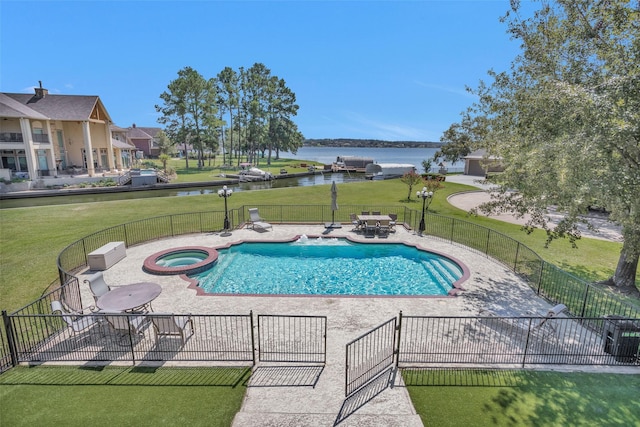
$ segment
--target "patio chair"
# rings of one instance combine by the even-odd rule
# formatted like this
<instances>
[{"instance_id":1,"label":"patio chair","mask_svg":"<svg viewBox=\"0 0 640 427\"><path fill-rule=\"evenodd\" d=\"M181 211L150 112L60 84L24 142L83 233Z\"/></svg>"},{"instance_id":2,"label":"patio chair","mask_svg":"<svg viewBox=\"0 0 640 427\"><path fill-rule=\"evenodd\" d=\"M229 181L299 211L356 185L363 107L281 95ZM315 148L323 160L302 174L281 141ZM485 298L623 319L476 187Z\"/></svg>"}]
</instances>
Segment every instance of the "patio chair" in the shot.
<instances>
[{"instance_id":1,"label":"patio chair","mask_svg":"<svg viewBox=\"0 0 640 427\"><path fill-rule=\"evenodd\" d=\"M84 283L88 284L93 295L96 303L100 297L110 291L111 287L107 285L104 279L102 272L97 272L84 280Z\"/></svg>"},{"instance_id":2,"label":"patio chair","mask_svg":"<svg viewBox=\"0 0 640 427\"><path fill-rule=\"evenodd\" d=\"M378 224L378 233L380 237L387 237L390 231L390 220L380 220Z\"/></svg>"},{"instance_id":3,"label":"patio chair","mask_svg":"<svg viewBox=\"0 0 640 427\"><path fill-rule=\"evenodd\" d=\"M394 213L389 213L388 215L391 219L390 223L389 223L391 231L392 230L394 230L397 223L397 219L398 215Z\"/></svg>"},{"instance_id":4,"label":"patio chair","mask_svg":"<svg viewBox=\"0 0 640 427\"><path fill-rule=\"evenodd\" d=\"M350 216L350 220L352 224L354 227L352 231L359 230L361 227L361 221L358 219L356 214L355 213L351 213Z\"/></svg>"},{"instance_id":5,"label":"patio chair","mask_svg":"<svg viewBox=\"0 0 640 427\"><path fill-rule=\"evenodd\" d=\"M260 217L259 213L258 208L250 208L249 210L250 218L249 225L252 229L256 230L256 227L264 231L269 228L273 229L272 225Z\"/></svg>"},{"instance_id":6,"label":"patio chair","mask_svg":"<svg viewBox=\"0 0 640 427\"><path fill-rule=\"evenodd\" d=\"M374 215L381 215L381 211L372 211L371 214Z\"/></svg>"},{"instance_id":7,"label":"patio chair","mask_svg":"<svg viewBox=\"0 0 640 427\"><path fill-rule=\"evenodd\" d=\"M80 315L77 313L70 312L65 309L60 301L51 301L52 314L59 312L62 318L70 329L72 330L74 335L89 328L98 321L98 317L91 315Z\"/></svg>"},{"instance_id":8,"label":"patio chair","mask_svg":"<svg viewBox=\"0 0 640 427\"><path fill-rule=\"evenodd\" d=\"M375 220L366 220L364 227L365 227L365 236L367 236L371 235L371 237L375 236L376 233L378 228L378 222Z\"/></svg>"},{"instance_id":9,"label":"patio chair","mask_svg":"<svg viewBox=\"0 0 640 427\"><path fill-rule=\"evenodd\" d=\"M180 337L183 346L185 344L186 340L194 334L194 330L193 321L190 316L178 316L168 313L163 313L159 314L157 313L150 317L154 327L156 343L160 336L173 336ZM187 329L189 330L187 336L185 336Z\"/></svg>"},{"instance_id":10,"label":"patio chair","mask_svg":"<svg viewBox=\"0 0 640 427\"><path fill-rule=\"evenodd\" d=\"M113 330L121 334L119 341L119 344L124 344L124 339L132 335L136 335L137 336L142 335L142 331L146 323L146 316L119 315L115 312L110 314L106 314L104 317Z\"/></svg>"},{"instance_id":11,"label":"patio chair","mask_svg":"<svg viewBox=\"0 0 640 427\"><path fill-rule=\"evenodd\" d=\"M368 211L361 211L361 215L368 215L371 213Z\"/></svg>"}]
</instances>

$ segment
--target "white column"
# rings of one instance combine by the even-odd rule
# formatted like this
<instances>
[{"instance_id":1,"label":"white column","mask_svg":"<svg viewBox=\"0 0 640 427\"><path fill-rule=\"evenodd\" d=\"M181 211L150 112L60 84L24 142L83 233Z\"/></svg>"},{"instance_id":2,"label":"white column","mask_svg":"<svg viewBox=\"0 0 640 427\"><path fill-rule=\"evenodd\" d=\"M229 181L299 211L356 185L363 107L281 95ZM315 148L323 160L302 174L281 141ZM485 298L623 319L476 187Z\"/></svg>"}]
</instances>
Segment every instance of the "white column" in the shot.
<instances>
[{"instance_id":1,"label":"white column","mask_svg":"<svg viewBox=\"0 0 640 427\"><path fill-rule=\"evenodd\" d=\"M95 175L94 161L93 156L93 149L91 140L90 123L87 121L83 121L83 134L85 153L86 158L88 175L91 177Z\"/></svg>"},{"instance_id":2,"label":"white column","mask_svg":"<svg viewBox=\"0 0 640 427\"><path fill-rule=\"evenodd\" d=\"M48 161L49 171L53 170L53 176L57 178L58 170L55 155L55 145L54 138L49 119L46 122L46 130L48 135L50 148L48 151Z\"/></svg>"},{"instance_id":3,"label":"white column","mask_svg":"<svg viewBox=\"0 0 640 427\"><path fill-rule=\"evenodd\" d=\"M106 137L107 146L108 166L109 170L112 171L116 168L116 163L114 158L112 141L112 137L108 121L105 121Z\"/></svg>"},{"instance_id":4,"label":"white column","mask_svg":"<svg viewBox=\"0 0 640 427\"><path fill-rule=\"evenodd\" d=\"M37 165L32 136L31 127L29 119L24 118L20 118L21 132L22 130L26 158L29 176L32 181L35 181L38 177L37 169L36 165Z\"/></svg>"}]
</instances>

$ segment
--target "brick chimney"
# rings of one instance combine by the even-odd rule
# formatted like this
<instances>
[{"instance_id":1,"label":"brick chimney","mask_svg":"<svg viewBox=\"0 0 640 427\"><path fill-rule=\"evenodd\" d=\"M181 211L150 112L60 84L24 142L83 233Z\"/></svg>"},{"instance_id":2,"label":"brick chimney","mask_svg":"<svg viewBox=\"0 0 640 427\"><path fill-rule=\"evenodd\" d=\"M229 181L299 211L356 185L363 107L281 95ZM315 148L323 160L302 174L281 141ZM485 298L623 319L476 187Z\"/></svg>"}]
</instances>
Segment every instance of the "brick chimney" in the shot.
<instances>
[{"instance_id":1,"label":"brick chimney","mask_svg":"<svg viewBox=\"0 0 640 427\"><path fill-rule=\"evenodd\" d=\"M39 87L37 88L35 88L35 94L36 98L43 98L48 94L48 90L43 88L42 86L42 82L40 80L39 83Z\"/></svg>"}]
</instances>

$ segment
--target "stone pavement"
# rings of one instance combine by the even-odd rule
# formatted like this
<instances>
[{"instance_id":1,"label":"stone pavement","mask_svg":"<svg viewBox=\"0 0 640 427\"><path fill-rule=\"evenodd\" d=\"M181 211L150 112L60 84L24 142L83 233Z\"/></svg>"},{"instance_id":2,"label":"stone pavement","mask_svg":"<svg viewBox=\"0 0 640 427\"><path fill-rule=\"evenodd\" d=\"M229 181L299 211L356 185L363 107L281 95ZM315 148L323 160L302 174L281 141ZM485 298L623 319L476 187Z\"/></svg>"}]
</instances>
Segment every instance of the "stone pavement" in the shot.
<instances>
[{"instance_id":1,"label":"stone pavement","mask_svg":"<svg viewBox=\"0 0 640 427\"><path fill-rule=\"evenodd\" d=\"M465 192L453 194L446 200L452 205L467 212L483 203L489 202L491 199L488 191L491 187L480 182L481 177L465 175L452 175L447 177L447 181L468 185L480 188L482 190ZM607 215L594 212L585 217L592 223L596 230L589 229L585 224L579 224L578 227L582 236L586 237L619 242L623 241L621 231L621 227L609 221ZM491 218L507 222L523 225L529 218L528 214L521 218L517 218L507 213L502 213L488 216ZM551 225L558 223L563 216L551 207L547 216Z\"/></svg>"},{"instance_id":2,"label":"stone pavement","mask_svg":"<svg viewBox=\"0 0 640 427\"><path fill-rule=\"evenodd\" d=\"M475 252L428 237L424 237L400 227L385 240L406 242L449 255L463 263L470 269L471 275L462 285L466 290L456 297L387 297L263 296L197 296L195 290L188 288L188 283L178 276L155 276L145 273L141 268L145 258L161 250L183 246L220 246L235 241L286 240L305 234L313 238L331 238L349 235L362 241L369 240L352 231L350 223L325 235L326 229L320 225L283 225L275 224L272 231L260 232L247 229L233 230L229 237L216 233L192 235L156 241L128 248L126 258L104 272L106 282L115 286L142 281L158 282L164 291L153 303L154 311L199 314L247 314L252 309L254 314L299 315L327 316L327 363L314 386L286 386L286 376L295 374L296 369L283 369L284 379L275 374L269 381L284 380L281 386L264 386L250 382L243 404L233 423L234 427L275 426L330 426L339 418L341 426L422 426L421 420L414 409L399 375L394 379L396 387L377 390L369 389L345 402L345 345L351 341L402 312L406 315L428 316L449 315L474 315L484 308L495 310L506 309L517 315L532 310L544 314L550 305L535 296L533 291L514 274L503 266ZM91 299L90 290L82 288L87 298ZM260 364L254 374L260 373Z\"/></svg>"}]
</instances>

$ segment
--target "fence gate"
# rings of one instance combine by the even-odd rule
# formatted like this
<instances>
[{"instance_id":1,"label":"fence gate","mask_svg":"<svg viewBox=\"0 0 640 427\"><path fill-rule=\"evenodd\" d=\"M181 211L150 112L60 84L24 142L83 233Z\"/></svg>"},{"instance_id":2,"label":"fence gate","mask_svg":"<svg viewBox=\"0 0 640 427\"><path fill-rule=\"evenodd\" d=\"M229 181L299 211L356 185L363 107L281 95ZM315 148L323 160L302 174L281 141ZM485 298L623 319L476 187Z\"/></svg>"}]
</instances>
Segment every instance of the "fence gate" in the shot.
<instances>
[{"instance_id":1,"label":"fence gate","mask_svg":"<svg viewBox=\"0 0 640 427\"><path fill-rule=\"evenodd\" d=\"M346 349L345 396L349 396L376 378L383 372L393 366L396 344L396 330L397 318L395 317L347 344Z\"/></svg>"},{"instance_id":2,"label":"fence gate","mask_svg":"<svg viewBox=\"0 0 640 427\"><path fill-rule=\"evenodd\" d=\"M258 315L258 360L262 362L289 362L326 363L326 338L327 316L298 316L276 315Z\"/></svg>"}]
</instances>

